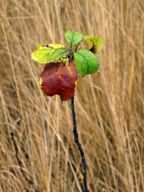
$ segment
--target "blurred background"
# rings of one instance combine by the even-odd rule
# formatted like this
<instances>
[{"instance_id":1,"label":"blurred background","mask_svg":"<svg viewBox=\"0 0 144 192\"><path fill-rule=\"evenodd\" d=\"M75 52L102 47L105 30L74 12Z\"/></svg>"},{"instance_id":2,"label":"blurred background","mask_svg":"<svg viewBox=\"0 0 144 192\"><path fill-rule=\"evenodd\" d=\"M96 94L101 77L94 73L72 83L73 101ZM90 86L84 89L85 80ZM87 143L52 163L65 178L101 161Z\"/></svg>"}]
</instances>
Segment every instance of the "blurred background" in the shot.
<instances>
[{"instance_id":1,"label":"blurred background","mask_svg":"<svg viewBox=\"0 0 144 192\"><path fill-rule=\"evenodd\" d=\"M139 0L44 0L0 0L0 192L82 192L80 185L82 177L79 154L73 142L70 102L61 102L57 95L51 98L44 96L36 82L42 70L43 66L38 66L31 58L31 54L38 44L59 43L64 43L64 30L69 29L87 34L92 34L104 36L105 41L105 48L98 54L101 64L98 72L80 79L75 96L75 102L77 114L78 129L81 142L85 152L88 166L88 184L91 192L144 192L144 61L144 54L143 50L144 42L144 26L142 21L144 18L144 2Z\"/></svg>"}]
</instances>

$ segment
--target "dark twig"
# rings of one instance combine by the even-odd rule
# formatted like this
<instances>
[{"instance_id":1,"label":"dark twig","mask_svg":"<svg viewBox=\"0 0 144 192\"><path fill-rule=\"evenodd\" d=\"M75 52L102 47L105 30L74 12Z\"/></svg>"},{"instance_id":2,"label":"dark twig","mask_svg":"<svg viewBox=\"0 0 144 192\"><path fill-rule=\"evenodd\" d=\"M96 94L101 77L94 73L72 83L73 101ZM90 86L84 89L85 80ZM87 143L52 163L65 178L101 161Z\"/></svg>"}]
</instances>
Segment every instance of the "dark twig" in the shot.
<instances>
[{"instance_id":1,"label":"dark twig","mask_svg":"<svg viewBox=\"0 0 144 192\"><path fill-rule=\"evenodd\" d=\"M72 97L71 100L71 109L72 117L73 127L74 141L79 151L81 158L82 167L83 181L83 192L89 192L87 184L87 168L85 156L83 149L79 141L79 138L77 128L76 114L75 110L74 101L74 97Z\"/></svg>"},{"instance_id":2,"label":"dark twig","mask_svg":"<svg viewBox=\"0 0 144 192\"><path fill-rule=\"evenodd\" d=\"M33 182L32 178L29 178L23 168L23 164L21 160L20 160L18 147L17 144L16 139L15 141L15 136L13 132L11 132L10 137L11 135L11 140L13 144L15 152L15 155L19 166L22 174L24 178L26 181L26 183L27 181L30 186L34 186L34 182ZM35 186L34 188L35 192L39 192L37 191L39 190L35 189Z\"/></svg>"}]
</instances>

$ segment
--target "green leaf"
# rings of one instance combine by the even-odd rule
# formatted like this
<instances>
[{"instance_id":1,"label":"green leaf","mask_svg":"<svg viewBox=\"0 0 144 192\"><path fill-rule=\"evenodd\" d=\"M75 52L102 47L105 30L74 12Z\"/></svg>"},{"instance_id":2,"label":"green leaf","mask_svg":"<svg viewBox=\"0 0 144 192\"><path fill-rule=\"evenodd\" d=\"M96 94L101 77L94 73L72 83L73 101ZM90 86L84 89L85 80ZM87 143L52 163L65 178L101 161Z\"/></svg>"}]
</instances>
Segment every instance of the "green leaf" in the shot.
<instances>
[{"instance_id":1,"label":"green leaf","mask_svg":"<svg viewBox=\"0 0 144 192\"><path fill-rule=\"evenodd\" d=\"M40 64L45 64L53 61L58 59L64 55L68 50L69 49L63 48L59 48L45 47L41 45L39 45L35 51L33 51L32 55L32 59Z\"/></svg>"},{"instance_id":2,"label":"green leaf","mask_svg":"<svg viewBox=\"0 0 144 192\"><path fill-rule=\"evenodd\" d=\"M83 34L79 32L73 32L69 30L68 29L65 33L65 38L67 43L71 45L75 45L79 43L83 40Z\"/></svg>"},{"instance_id":3,"label":"green leaf","mask_svg":"<svg viewBox=\"0 0 144 192\"><path fill-rule=\"evenodd\" d=\"M57 49L53 49L53 51L49 54L47 62L48 62L48 63L58 59L64 55L64 54L68 52L68 49L64 48L59 48Z\"/></svg>"},{"instance_id":4,"label":"green leaf","mask_svg":"<svg viewBox=\"0 0 144 192\"><path fill-rule=\"evenodd\" d=\"M96 53L100 51L104 46L104 42L105 44L103 37L99 36L91 36L85 35L84 37L84 41L87 42L89 48L92 52Z\"/></svg>"},{"instance_id":5,"label":"green leaf","mask_svg":"<svg viewBox=\"0 0 144 192\"><path fill-rule=\"evenodd\" d=\"M74 53L74 56L76 64L76 68L78 72L81 76L85 76L86 74L90 74L96 72L99 67L99 61L96 55L86 49L82 49Z\"/></svg>"}]
</instances>

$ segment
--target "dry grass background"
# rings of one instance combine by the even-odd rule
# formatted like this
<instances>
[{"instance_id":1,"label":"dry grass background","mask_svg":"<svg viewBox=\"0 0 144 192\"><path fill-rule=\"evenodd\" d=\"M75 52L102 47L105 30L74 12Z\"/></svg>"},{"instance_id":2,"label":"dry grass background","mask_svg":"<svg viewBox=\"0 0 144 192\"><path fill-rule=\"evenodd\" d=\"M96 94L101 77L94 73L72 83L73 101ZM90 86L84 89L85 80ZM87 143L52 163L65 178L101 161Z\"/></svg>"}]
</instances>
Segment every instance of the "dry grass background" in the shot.
<instances>
[{"instance_id":1,"label":"dry grass background","mask_svg":"<svg viewBox=\"0 0 144 192\"><path fill-rule=\"evenodd\" d=\"M31 58L31 53L38 43L48 44L50 42L63 42L64 28L68 28L85 33L102 35L106 41L105 47L99 55L101 62L101 66L99 72L80 80L78 88L76 92L76 106L79 132L81 142L85 152L88 165L88 183L92 192L144 192L144 67L143 63L144 57L143 49L144 43L144 26L142 21L144 18L144 2L141 0L69 0L62 1L58 0L1 0L0 3L0 192L22 192L27 191L50 192L81 192L80 181L82 177L80 170L80 164L79 155L76 148L73 143L71 117L69 106L69 102L62 103L58 97L49 98L45 97L36 83L36 81L42 69L33 62ZM13 132L23 170L19 167L11 134Z\"/></svg>"}]
</instances>

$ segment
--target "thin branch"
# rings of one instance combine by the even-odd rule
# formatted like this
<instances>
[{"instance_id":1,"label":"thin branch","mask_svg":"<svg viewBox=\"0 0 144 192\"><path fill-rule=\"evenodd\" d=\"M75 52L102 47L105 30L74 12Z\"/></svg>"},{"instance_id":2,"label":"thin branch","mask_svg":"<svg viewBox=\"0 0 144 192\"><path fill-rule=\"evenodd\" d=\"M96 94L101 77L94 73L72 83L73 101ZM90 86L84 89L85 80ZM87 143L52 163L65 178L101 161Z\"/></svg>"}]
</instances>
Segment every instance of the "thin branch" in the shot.
<instances>
[{"instance_id":1,"label":"thin branch","mask_svg":"<svg viewBox=\"0 0 144 192\"><path fill-rule=\"evenodd\" d=\"M34 187L35 192L39 192L38 191L34 186L34 183L32 179L33 178L29 178L23 168L23 164L19 156L19 152L17 144L15 137L14 132L11 132L10 137L11 135L11 140L13 144L15 152L15 156L17 160L18 164L20 168L20 170L24 178L29 185Z\"/></svg>"},{"instance_id":2,"label":"thin branch","mask_svg":"<svg viewBox=\"0 0 144 192\"><path fill-rule=\"evenodd\" d=\"M79 138L77 128L76 114L75 109L74 101L74 97L72 97L71 100L71 106L70 104L71 108L72 117L73 127L73 132L75 145L76 145L79 151L81 158L82 167L83 181L83 192L89 192L88 186L87 183L87 166L84 152L82 147L79 141Z\"/></svg>"}]
</instances>

